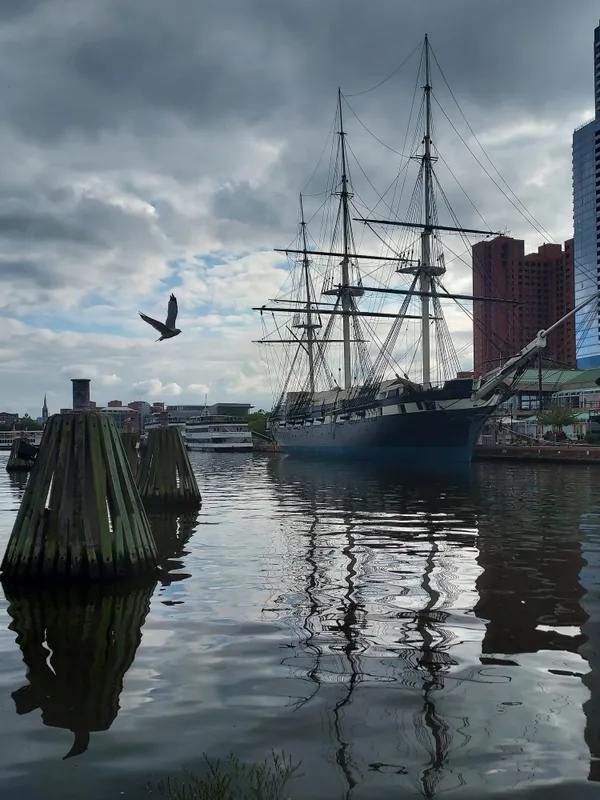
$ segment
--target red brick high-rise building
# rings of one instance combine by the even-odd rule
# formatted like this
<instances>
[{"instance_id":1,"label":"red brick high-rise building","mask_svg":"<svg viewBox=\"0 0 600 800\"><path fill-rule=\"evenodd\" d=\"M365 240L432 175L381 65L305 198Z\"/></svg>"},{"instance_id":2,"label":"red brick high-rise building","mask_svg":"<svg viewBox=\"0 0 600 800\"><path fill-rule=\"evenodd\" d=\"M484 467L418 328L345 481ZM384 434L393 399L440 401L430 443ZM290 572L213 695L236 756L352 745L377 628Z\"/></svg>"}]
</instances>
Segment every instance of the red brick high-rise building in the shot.
<instances>
[{"instance_id":1,"label":"red brick high-rise building","mask_svg":"<svg viewBox=\"0 0 600 800\"><path fill-rule=\"evenodd\" d=\"M565 242L564 249L558 244L543 244L536 253L525 254L525 241L503 236L475 244L472 249L473 269L473 296L514 300L519 304L473 301L474 329L474 370L476 375L480 375L498 366L533 340L539 330L549 326L574 307L574 279L573 238ZM549 335L543 359L575 367L576 362L574 317L570 319Z\"/></svg>"}]
</instances>

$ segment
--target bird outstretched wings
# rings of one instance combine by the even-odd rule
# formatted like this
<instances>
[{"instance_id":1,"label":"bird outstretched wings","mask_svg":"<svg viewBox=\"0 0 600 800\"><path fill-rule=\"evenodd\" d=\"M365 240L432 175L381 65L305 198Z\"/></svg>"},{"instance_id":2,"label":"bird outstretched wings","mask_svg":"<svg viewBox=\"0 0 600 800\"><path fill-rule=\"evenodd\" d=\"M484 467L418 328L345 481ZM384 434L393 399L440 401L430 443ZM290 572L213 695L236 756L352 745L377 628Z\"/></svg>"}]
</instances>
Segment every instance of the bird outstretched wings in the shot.
<instances>
[{"instance_id":1,"label":"bird outstretched wings","mask_svg":"<svg viewBox=\"0 0 600 800\"><path fill-rule=\"evenodd\" d=\"M178 312L178 306L177 301L175 295L171 293L168 305L168 311L165 326L170 329L174 329L177 316Z\"/></svg>"},{"instance_id":2,"label":"bird outstretched wings","mask_svg":"<svg viewBox=\"0 0 600 800\"><path fill-rule=\"evenodd\" d=\"M141 318L156 329L163 336L170 339L174 334L175 324L178 312L178 306L176 298L172 293L169 300L167 317L165 323L159 321L140 312L139 313Z\"/></svg>"},{"instance_id":3,"label":"bird outstretched wings","mask_svg":"<svg viewBox=\"0 0 600 800\"><path fill-rule=\"evenodd\" d=\"M152 326L159 332L163 335L169 335L172 331L165 324L140 312L139 313L141 318L146 322Z\"/></svg>"}]
</instances>

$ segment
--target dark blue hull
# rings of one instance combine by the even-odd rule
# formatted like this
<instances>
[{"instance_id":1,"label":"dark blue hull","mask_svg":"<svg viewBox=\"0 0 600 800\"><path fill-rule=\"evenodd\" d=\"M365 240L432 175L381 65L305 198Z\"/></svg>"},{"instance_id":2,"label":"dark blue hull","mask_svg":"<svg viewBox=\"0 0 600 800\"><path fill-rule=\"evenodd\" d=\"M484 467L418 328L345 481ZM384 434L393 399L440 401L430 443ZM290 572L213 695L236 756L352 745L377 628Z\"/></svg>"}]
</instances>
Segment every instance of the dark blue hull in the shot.
<instances>
[{"instance_id":1,"label":"dark blue hull","mask_svg":"<svg viewBox=\"0 0 600 800\"><path fill-rule=\"evenodd\" d=\"M299 426L277 427L272 431L277 442L291 456L317 458L349 458L355 460L381 460L425 465L430 464L469 463L472 459L474 446L481 429L493 410L492 406L451 410L422 411L418 413L392 414L374 417Z\"/></svg>"}]
</instances>

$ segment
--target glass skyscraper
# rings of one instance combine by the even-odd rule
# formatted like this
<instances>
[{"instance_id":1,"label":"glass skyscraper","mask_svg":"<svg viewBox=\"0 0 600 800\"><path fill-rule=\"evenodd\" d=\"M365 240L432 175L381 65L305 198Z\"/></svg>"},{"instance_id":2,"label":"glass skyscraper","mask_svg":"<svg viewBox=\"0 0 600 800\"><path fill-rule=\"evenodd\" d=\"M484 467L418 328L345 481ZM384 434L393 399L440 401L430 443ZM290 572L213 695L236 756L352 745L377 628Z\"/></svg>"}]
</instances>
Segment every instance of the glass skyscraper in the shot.
<instances>
[{"instance_id":1,"label":"glass skyscraper","mask_svg":"<svg viewBox=\"0 0 600 800\"><path fill-rule=\"evenodd\" d=\"M595 109L595 119L574 131L573 138L573 168L575 304L579 303L600 289L600 24L594 31ZM584 368L600 366L600 313L597 300L592 306L588 306L575 316L577 367ZM596 308L594 320L590 325L591 308Z\"/></svg>"}]
</instances>

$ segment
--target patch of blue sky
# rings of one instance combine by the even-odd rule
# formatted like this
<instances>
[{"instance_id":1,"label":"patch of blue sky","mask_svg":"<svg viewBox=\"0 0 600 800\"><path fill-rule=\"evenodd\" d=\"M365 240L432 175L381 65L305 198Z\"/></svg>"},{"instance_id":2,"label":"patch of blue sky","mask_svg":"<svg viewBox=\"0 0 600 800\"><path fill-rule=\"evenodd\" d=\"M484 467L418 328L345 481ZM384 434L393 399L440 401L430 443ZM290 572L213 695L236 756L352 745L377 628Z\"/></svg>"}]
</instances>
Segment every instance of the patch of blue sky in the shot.
<instances>
[{"instance_id":1,"label":"patch of blue sky","mask_svg":"<svg viewBox=\"0 0 600 800\"><path fill-rule=\"evenodd\" d=\"M46 312L37 308L28 312L26 306L18 315L19 320L34 327L45 328L55 331L69 331L85 333L109 333L119 335L131 335L131 321L123 318L121 310L105 296L97 293L91 293L82 299L78 307L63 311Z\"/></svg>"},{"instance_id":2,"label":"patch of blue sky","mask_svg":"<svg viewBox=\"0 0 600 800\"><path fill-rule=\"evenodd\" d=\"M253 248L233 253L226 250L213 251L209 253L199 254L194 254L188 259L183 259L169 263L169 265L174 264L178 268L182 266L187 267L194 263L209 268L238 261L249 256L265 253L273 253L274 251L270 249L258 248L260 249ZM283 254L279 254L283 265L287 262L287 257Z\"/></svg>"}]
</instances>

